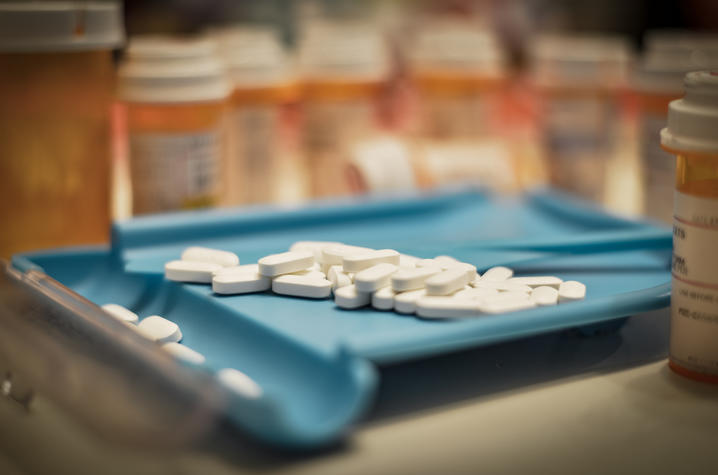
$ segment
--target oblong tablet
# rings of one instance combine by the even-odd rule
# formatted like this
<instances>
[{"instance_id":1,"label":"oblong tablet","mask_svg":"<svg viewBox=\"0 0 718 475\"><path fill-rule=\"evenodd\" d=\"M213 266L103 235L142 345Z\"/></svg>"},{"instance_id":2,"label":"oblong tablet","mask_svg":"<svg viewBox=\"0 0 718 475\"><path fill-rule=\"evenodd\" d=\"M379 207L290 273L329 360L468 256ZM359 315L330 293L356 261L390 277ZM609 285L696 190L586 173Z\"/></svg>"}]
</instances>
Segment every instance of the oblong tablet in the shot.
<instances>
[{"instance_id":1,"label":"oblong tablet","mask_svg":"<svg viewBox=\"0 0 718 475\"><path fill-rule=\"evenodd\" d=\"M193 261L176 260L165 263L165 276L168 280L191 283L211 283L214 272L222 268L219 264L205 262Z\"/></svg>"},{"instance_id":2,"label":"oblong tablet","mask_svg":"<svg viewBox=\"0 0 718 475\"><path fill-rule=\"evenodd\" d=\"M102 309L109 314L115 318L126 323L132 324L136 324L139 319L138 315L130 310L120 305L116 304L106 304L102 305Z\"/></svg>"},{"instance_id":3,"label":"oblong tablet","mask_svg":"<svg viewBox=\"0 0 718 475\"><path fill-rule=\"evenodd\" d=\"M137 327L141 334L156 342L161 343L179 342L183 337L178 325L160 316L153 315L147 317L140 321Z\"/></svg>"},{"instance_id":4,"label":"oblong tablet","mask_svg":"<svg viewBox=\"0 0 718 475\"><path fill-rule=\"evenodd\" d=\"M478 302L471 299L458 299L451 296L427 296L419 299L416 303L416 315L427 318L458 318L471 317L480 315Z\"/></svg>"},{"instance_id":5,"label":"oblong tablet","mask_svg":"<svg viewBox=\"0 0 718 475\"><path fill-rule=\"evenodd\" d=\"M299 275L287 274L275 278L272 283L272 291L278 294L315 299L325 298L331 296L332 284L328 279Z\"/></svg>"},{"instance_id":6,"label":"oblong tablet","mask_svg":"<svg viewBox=\"0 0 718 475\"><path fill-rule=\"evenodd\" d=\"M321 263L327 265L342 265L344 257L370 251L373 249L363 247L341 244L336 245L332 245L322 248L322 258Z\"/></svg>"},{"instance_id":7,"label":"oblong tablet","mask_svg":"<svg viewBox=\"0 0 718 475\"><path fill-rule=\"evenodd\" d=\"M291 251L267 256L258 260L259 269L259 273L265 276L272 277L304 270L310 268L314 263L314 254L309 251Z\"/></svg>"},{"instance_id":8,"label":"oblong tablet","mask_svg":"<svg viewBox=\"0 0 718 475\"><path fill-rule=\"evenodd\" d=\"M254 263L255 264L249 264L230 267L223 267L213 272L213 276L231 274L240 274L244 273L257 274L259 270L258 264Z\"/></svg>"},{"instance_id":9,"label":"oblong tablet","mask_svg":"<svg viewBox=\"0 0 718 475\"><path fill-rule=\"evenodd\" d=\"M234 273L224 273L216 274L212 281L212 289L215 293L224 295L235 294L241 294L258 292L262 292L271 288L272 282L270 278L259 274L256 272L246 272L242 271Z\"/></svg>"},{"instance_id":10,"label":"oblong tablet","mask_svg":"<svg viewBox=\"0 0 718 475\"><path fill-rule=\"evenodd\" d=\"M400 255L397 251L390 249L382 249L380 250L373 250L355 254L348 255L344 257L342 263L344 272L358 272L381 263L387 263L399 266Z\"/></svg>"},{"instance_id":11,"label":"oblong tablet","mask_svg":"<svg viewBox=\"0 0 718 475\"><path fill-rule=\"evenodd\" d=\"M467 299L477 300L485 298L499 295L499 291L495 289L485 288L467 288L458 291L452 295L454 298Z\"/></svg>"},{"instance_id":12,"label":"oblong tablet","mask_svg":"<svg viewBox=\"0 0 718 475\"><path fill-rule=\"evenodd\" d=\"M260 398L263 392L260 386L252 379L244 373L238 370L229 368L225 368L217 372L217 378L223 386L240 395L252 399Z\"/></svg>"},{"instance_id":13,"label":"oblong tablet","mask_svg":"<svg viewBox=\"0 0 718 475\"><path fill-rule=\"evenodd\" d=\"M405 269L399 269L396 273L391 276L391 287L397 292L401 292L423 288L426 280L433 275L440 273L443 270L439 267L414 267L416 268Z\"/></svg>"},{"instance_id":14,"label":"oblong tablet","mask_svg":"<svg viewBox=\"0 0 718 475\"><path fill-rule=\"evenodd\" d=\"M343 245L339 242L329 241L299 241L294 243L290 246L289 251L309 251L313 253L315 258L315 262L322 262L322 252L325 247L336 245Z\"/></svg>"},{"instance_id":15,"label":"oblong tablet","mask_svg":"<svg viewBox=\"0 0 718 475\"><path fill-rule=\"evenodd\" d=\"M389 310L393 309L394 305L394 299L395 293L391 287L385 287L378 290L372 294L372 298L371 303L373 307L379 310Z\"/></svg>"},{"instance_id":16,"label":"oblong tablet","mask_svg":"<svg viewBox=\"0 0 718 475\"><path fill-rule=\"evenodd\" d=\"M558 291L558 298L559 302L563 302L579 300L584 299L586 294L586 287L584 284L577 281L567 281L560 284Z\"/></svg>"},{"instance_id":17,"label":"oblong tablet","mask_svg":"<svg viewBox=\"0 0 718 475\"><path fill-rule=\"evenodd\" d=\"M187 261L194 261L215 263L223 267L233 267L239 265L240 261L237 255L232 252L209 248L196 246L192 246L185 249L181 255L181 259Z\"/></svg>"},{"instance_id":18,"label":"oblong tablet","mask_svg":"<svg viewBox=\"0 0 718 475\"><path fill-rule=\"evenodd\" d=\"M419 298L426 296L426 289L420 289L416 290L398 293L394 296L394 309L397 313L406 314L414 314L416 310L416 303Z\"/></svg>"},{"instance_id":19,"label":"oblong tablet","mask_svg":"<svg viewBox=\"0 0 718 475\"><path fill-rule=\"evenodd\" d=\"M427 292L427 295L436 295L438 296L450 294L462 289L470 281L469 276L466 270L461 268L455 268L453 269L445 270L426 279L425 284Z\"/></svg>"},{"instance_id":20,"label":"oblong tablet","mask_svg":"<svg viewBox=\"0 0 718 475\"><path fill-rule=\"evenodd\" d=\"M493 314L499 314L528 309L536 307L536 303L529 299L522 299L518 300L516 299L498 300L494 299L493 301L479 301L478 304L480 313Z\"/></svg>"},{"instance_id":21,"label":"oblong tablet","mask_svg":"<svg viewBox=\"0 0 718 475\"><path fill-rule=\"evenodd\" d=\"M535 302L538 306L548 306L557 304L558 300L558 296L559 292L555 288L546 286L540 286L533 289L530 295L531 300Z\"/></svg>"},{"instance_id":22,"label":"oblong tablet","mask_svg":"<svg viewBox=\"0 0 718 475\"><path fill-rule=\"evenodd\" d=\"M489 269L481 276L481 280L486 281L501 281L509 279L513 276L513 270L509 268L502 266L497 266Z\"/></svg>"},{"instance_id":23,"label":"oblong tablet","mask_svg":"<svg viewBox=\"0 0 718 475\"><path fill-rule=\"evenodd\" d=\"M524 277L514 277L508 280L509 283L519 284L526 285L530 287L548 286L558 288L563 281L563 280L555 276L528 276Z\"/></svg>"},{"instance_id":24,"label":"oblong tablet","mask_svg":"<svg viewBox=\"0 0 718 475\"><path fill-rule=\"evenodd\" d=\"M175 342L171 342L162 345L161 347L177 358L194 364L203 364L206 360L204 355L182 344Z\"/></svg>"},{"instance_id":25,"label":"oblong tablet","mask_svg":"<svg viewBox=\"0 0 718 475\"><path fill-rule=\"evenodd\" d=\"M357 291L356 287L354 284L339 288L334 291L334 299L337 306L346 309L354 309L368 305L371 301L372 293Z\"/></svg>"},{"instance_id":26,"label":"oblong tablet","mask_svg":"<svg viewBox=\"0 0 718 475\"><path fill-rule=\"evenodd\" d=\"M387 263L380 263L356 273L354 276L354 284L358 292L373 292L383 287L389 286L391 276L396 272L398 268L396 265Z\"/></svg>"},{"instance_id":27,"label":"oblong tablet","mask_svg":"<svg viewBox=\"0 0 718 475\"><path fill-rule=\"evenodd\" d=\"M481 278L474 280L469 284L476 288L490 289L494 289L502 292L505 291L531 292L532 288L526 285L516 283L512 283L509 281L485 281Z\"/></svg>"}]
</instances>

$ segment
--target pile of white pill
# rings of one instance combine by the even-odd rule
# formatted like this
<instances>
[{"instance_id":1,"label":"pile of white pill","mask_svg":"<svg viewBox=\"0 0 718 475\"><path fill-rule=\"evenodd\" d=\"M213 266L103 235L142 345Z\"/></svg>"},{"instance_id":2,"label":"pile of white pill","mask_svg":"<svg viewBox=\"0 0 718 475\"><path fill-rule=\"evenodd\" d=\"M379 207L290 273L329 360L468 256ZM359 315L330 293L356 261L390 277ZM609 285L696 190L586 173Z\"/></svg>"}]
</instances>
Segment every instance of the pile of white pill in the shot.
<instances>
[{"instance_id":1,"label":"pile of white pill","mask_svg":"<svg viewBox=\"0 0 718 475\"><path fill-rule=\"evenodd\" d=\"M165 350L176 358L193 364L200 365L204 364L206 360L205 356L189 347L180 343L183 337L181 330L176 323L157 315L152 315L140 320L138 315L127 308L118 304L111 303L102 306L103 311L126 324L148 339L157 343ZM262 391L258 384L241 371L230 368L224 368L217 373L218 380L227 388L249 398L257 398L261 396Z\"/></svg>"},{"instance_id":2,"label":"pile of white pill","mask_svg":"<svg viewBox=\"0 0 718 475\"><path fill-rule=\"evenodd\" d=\"M514 277L511 269L500 266L489 269L480 276L475 266L447 256L424 259L403 254L391 249L378 250L335 242L313 241L301 241L293 244L288 251L263 257L255 264L239 265L239 258L231 252L199 247L190 247L183 252L181 259L168 262L165 266L166 278L173 281L211 284L215 294L242 294L271 290L277 294L316 299L328 298L333 294L336 306L345 309L355 309L370 305L379 310L392 310L401 314L415 314L424 318L458 318L503 313L583 299L586 293L585 285L576 281L566 281L554 276L536 276Z\"/></svg>"}]
</instances>

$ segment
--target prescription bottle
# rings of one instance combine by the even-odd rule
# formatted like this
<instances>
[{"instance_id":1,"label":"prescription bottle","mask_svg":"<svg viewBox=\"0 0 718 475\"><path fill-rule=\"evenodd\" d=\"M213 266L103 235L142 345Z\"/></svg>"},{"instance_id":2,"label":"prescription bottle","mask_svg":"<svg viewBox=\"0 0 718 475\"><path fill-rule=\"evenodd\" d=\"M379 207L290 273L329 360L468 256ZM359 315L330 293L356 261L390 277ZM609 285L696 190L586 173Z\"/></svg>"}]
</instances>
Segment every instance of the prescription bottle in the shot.
<instances>
[{"instance_id":1,"label":"prescription bottle","mask_svg":"<svg viewBox=\"0 0 718 475\"><path fill-rule=\"evenodd\" d=\"M0 257L7 258L16 252L47 247L106 242L109 231L109 172L110 168L109 115L113 92L115 71L112 59L112 49L119 46L124 38L121 10L114 4L79 4L75 2L18 2L0 4L0 222Z\"/></svg>"},{"instance_id":2,"label":"prescription bottle","mask_svg":"<svg viewBox=\"0 0 718 475\"><path fill-rule=\"evenodd\" d=\"M548 165L551 183L558 188L569 191L602 204L605 194L607 169L611 160L621 153L618 149L621 129L625 116L623 112L627 74L631 55L627 41L619 37L605 36L558 36L547 35L538 37L531 48L531 75L540 97L541 104L540 125L544 154Z\"/></svg>"},{"instance_id":3,"label":"prescription bottle","mask_svg":"<svg viewBox=\"0 0 718 475\"><path fill-rule=\"evenodd\" d=\"M299 53L299 65L302 78L303 151L307 164L311 195L317 197L347 194L346 165L347 157L353 144L377 134L381 127L379 117L382 95L389 73L387 51L382 36L372 27L361 22L331 21L320 21L310 24L300 42Z\"/></svg>"},{"instance_id":4,"label":"prescription bottle","mask_svg":"<svg viewBox=\"0 0 718 475\"><path fill-rule=\"evenodd\" d=\"M669 366L678 373L696 379L718 383L718 133L718 71L689 72L685 78L685 97L670 103L667 127L661 131L661 143L664 149L677 157L674 203L674 230L672 270L671 324L669 358Z\"/></svg>"},{"instance_id":5,"label":"prescription bottle","mask_svg":"<svg viewBox=\"0 0 718 475\"><path fill-rule=\"evenodd\" d=\"M132 38L120 71L118 94L123 106L127 133L133 214L142 214L219 205L222 191L221 177L227 150L226 122L230 85L222 65L215 55L214 45L209 40L169 38L159 36Z\"/></svg>"},{"instance_id":6,"label":"prescription bottle","mask_svg":"<svg viewBox=\"0 0 718 475\"><path fill-rule=\"evenodd\" d=\"M287 199L287 189L294 189L294 198L301 198L306 179L303 175L303 168L298 166L297 129L292 113L298 99L299 88L287 56L275 31L270 28L258 26L238 26L214 31L210 35L218 46L218 51L226 66L233 87L229 121L230 146L225 177L225 203L233 205L239 204L283 201Z\"/></svg>"},{"instance_id":7,"label":"prescription bottle","mask_svg":"<svg viewBox=\"0 0 718 475\"><path fill-rule=\"evenodd\" d=\"M675 159L660 147L660 130L665 127L670 102L681 97L683 90L683 78L687 72L718 66L718 37L685 32L663 31L648 32L645 39L646 50L636 69L633 79L633 88L636 94L638 108L640 156L643 179L642 183L644 212L649 217L668 223L673 221L673 190L675 179Z\"/></svg>"}]
</instances>

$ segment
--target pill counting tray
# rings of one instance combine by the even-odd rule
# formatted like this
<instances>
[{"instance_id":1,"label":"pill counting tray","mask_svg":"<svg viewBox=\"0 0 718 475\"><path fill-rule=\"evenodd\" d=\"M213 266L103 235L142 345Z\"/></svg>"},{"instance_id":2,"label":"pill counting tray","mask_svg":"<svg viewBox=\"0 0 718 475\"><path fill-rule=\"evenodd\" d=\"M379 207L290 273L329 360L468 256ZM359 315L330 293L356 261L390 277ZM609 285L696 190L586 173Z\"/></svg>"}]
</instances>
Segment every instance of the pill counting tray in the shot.
<instances>
[{"instance_id":1,"label":"pill counting tray","mask_svg":"<svg viewBox=\"0 0 718 475\"><path fill-rule=\"evenodd\" d=\"M604 322L669 305L671 231L645 222L625 220L601 212L564 195L545 190L514 199L499 199L479 191L463 190L416 196L315 204L296 209L255 209L179 213L139 218L114 224L111 248L65 250L21 255L12 259L15 269L39 269L95 304L120 303L141 315L160 314L180 325L186 345L206 355L206 364L197 370L211 372L227 367L241 369L264 389L259 402L236 398L227 411L235 423L261 439L286 446L313 446L335 438L360 414L372 396L376 382L372 365L396 362L558 330ZM257 261L261 256L282 251L297 240L331 240L375 248L391 248L426 259L442 253L476 265L480 272L491 266L503 264L515 269L517 275L548 274L587 284L586 300L508 314L457 320L426 320L368 308L351 311L338 309L331 300L305 300L266 293L217 297L207 285L174 283L163 279L163 265L191 244L235 251L243 264Z\"/></svg>"}]
</instances>

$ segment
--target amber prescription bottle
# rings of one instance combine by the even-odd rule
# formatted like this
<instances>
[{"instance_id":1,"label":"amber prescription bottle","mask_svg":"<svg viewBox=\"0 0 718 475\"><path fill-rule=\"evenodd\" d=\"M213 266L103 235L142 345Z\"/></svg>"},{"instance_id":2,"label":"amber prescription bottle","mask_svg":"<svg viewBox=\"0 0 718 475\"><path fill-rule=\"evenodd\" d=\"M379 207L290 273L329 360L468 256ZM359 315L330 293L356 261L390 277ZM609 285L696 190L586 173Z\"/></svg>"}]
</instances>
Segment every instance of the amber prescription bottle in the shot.
<instances>
[{"instance_id":1,"label":"amber prescription bottle","mask_svg":"<svg viewBox=\"0 0 718 475\"><path fill-rule=\"evenodd\" d=\"M0 222L0 257L7 257L19 251L57 246L106 242L109 234L110 113L115 73L111 51L124 41L121 11L116 4L79 4L75 2L18 2L0 4Z\"/></svg>"},{"instance_id":2,"label":"amber prescription bottle","mask_svg":"<svg viewBox=\"0 0 718 475\"><path fill-rule=\"evenodd\" d=\"M671 323L669 365L677 373L696 379L718 383L718 71L689 72L685 79L685 97L670 103L668 115L668 126L660 132L663 149L677 156L676 177L676 188L674 196L674 229L672 273Z\"/></svg>"},{"instance_id":3,"label":"amber prescription bottle","mask_svg":"<svg viewBox=\"0 0 718 475\"><path fill-rule=\"evenodd\" d=\"M227 150L226 125L227 104L231 89L223 67L215 55L214 45L208 40L159 37L131 38L126 60L120 69L119 97L124 106L127 126L133 213L139 214L205 207L219 204L222 191L221 178Z\"/></svg>"}]
</instances>

